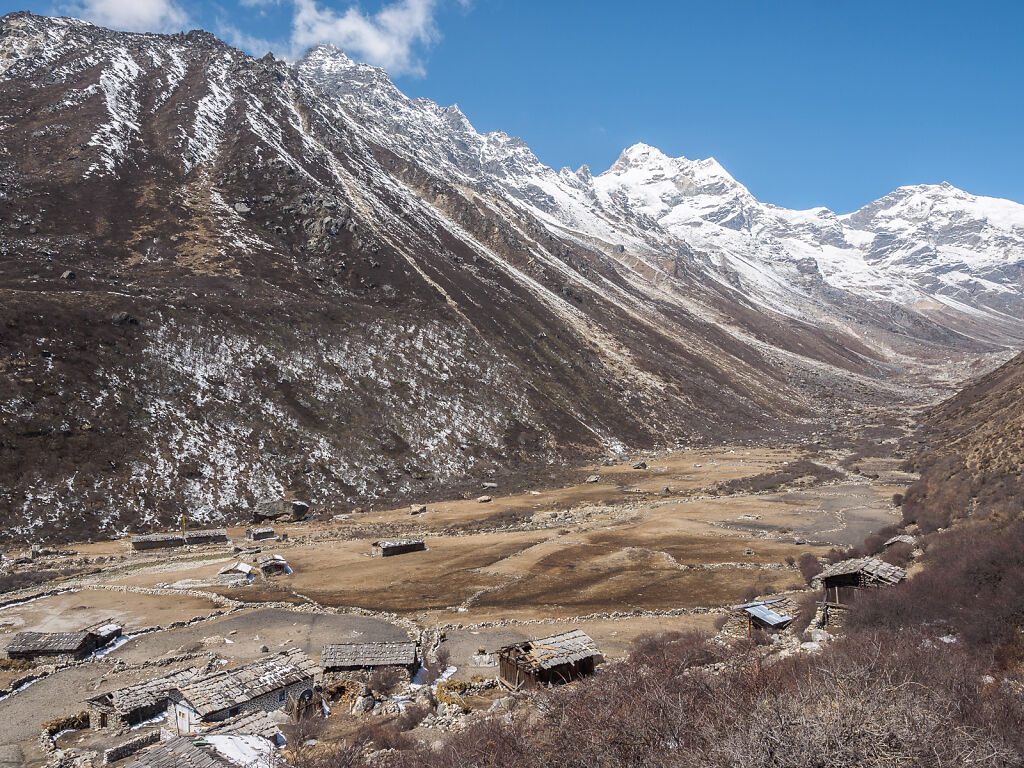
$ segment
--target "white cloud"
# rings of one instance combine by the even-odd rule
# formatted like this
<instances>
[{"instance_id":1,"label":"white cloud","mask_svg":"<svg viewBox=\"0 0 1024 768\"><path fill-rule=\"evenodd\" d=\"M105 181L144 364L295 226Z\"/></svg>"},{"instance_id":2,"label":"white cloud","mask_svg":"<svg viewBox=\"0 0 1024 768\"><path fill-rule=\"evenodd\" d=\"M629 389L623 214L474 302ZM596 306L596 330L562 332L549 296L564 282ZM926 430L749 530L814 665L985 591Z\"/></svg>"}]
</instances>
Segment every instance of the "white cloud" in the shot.
<instances>
[{"instance_id":1,"label":"white cloud","mask_svg":"<svg viewBox=\"0 0 1024 768\"><path fill-rule=\"evenodd\" d=\"M172 0L83 0L70 8L70 13L101 26L128 31L145 32L173 32L183 30L189 21L185 11Z\"/></svg>"},{"instance_id":2,"label":"white cloud","mask_svg":"<svg viewBox=\"0 0 1024 768\"><path fill-rule=\"evenodd\" d=\"M351 6L342 13L317 5L316 0L296 0L291 39L292 53L299 53L312 46L322 43L332 43L356 58L386 68L392 75L425 73L418 56L419 49L436 41L439 36L434 19L436 0L397 0L383 7L374 15L366 15L355 6Z\"/></svg>"}]
</instances>

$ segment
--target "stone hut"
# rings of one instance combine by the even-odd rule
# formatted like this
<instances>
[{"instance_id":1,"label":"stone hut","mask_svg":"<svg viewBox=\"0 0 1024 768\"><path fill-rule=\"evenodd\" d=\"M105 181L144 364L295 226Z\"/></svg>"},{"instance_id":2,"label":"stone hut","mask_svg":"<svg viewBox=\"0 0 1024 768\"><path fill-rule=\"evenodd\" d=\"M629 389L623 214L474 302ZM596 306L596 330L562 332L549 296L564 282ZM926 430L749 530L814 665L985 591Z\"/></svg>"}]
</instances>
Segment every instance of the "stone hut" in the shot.
<instances>
[{"instance_id":1,"label":"stone hut","mask_svg":"<svg viewBox=\"0 0 1024 768\"><path fill-rule=\"evenodd\" d=\"M58 661L83 659L121 635L123 627L112 620L107 620L75 632L44 633L40 632L21 632L16 634L5 650L8 658L31 661L42 659Z\"/></svg>"},{"instance_id":2,"label":"stone hut","mask_svg":"<svg viewBox=\"0 0 1024 768\"><path fill-rule=\"evenodd\" d=\"M499 681L513 690L557 684L572 681L593 673L597 665L603 661L603 657L592 639L579 629L565 633L507 646L499 650Z\"/></svg>"},{"instance_id":3,"label":"stone hut","mask_svg":"<svg viewBox=\"0 0 1024 768\"><path fill-rule=\"evenodd\" d=\"M189 668L106 693L88 700L90 728L94 730L108 729L115 734L127 733L131 728L166 711L169 703L169 694L171 690L198 677L199 669Z\"/></svg>"},{"instance_id":4,"label":"stone hut","mask_svg":"<svg viewBox=\"0 0 1024 768\"><path fill-rule=\"evenodd\" d=\"M220 671L194 679L176 687L169 695L168 728L179 734L193 733L208 725L253 711L273 711L287 706L290 696L302 701L312 700L314 692L314 680L318 669L316 664L298 649L292 649L251 663L230 671Z\"/></svg>"},{"instance_id":5,"label":"stone hut","mask_svg":"<svg viewBox=\"0 0 1024 768\"><path fill-rule=\"evenodd\" d=\"M275 540L279 537L277 537L273 528L268 526L269 527L251 527L246 530L246 539L253 541L270 540Z\"/></svg>"},{"instance_id":6,"label":"stone hut","mask_svg":"<svg viewBox=\"0 0 1024 768\"><path fill-rule=\"evenodd\" d=\"M417 551L422 551L426 550L425 541L422 539L400 539L398 540L382 540L371 543L373 556L387 557Z\"/></svg>"},{"instance_id":7,"label":"stone hut","mask_svg":"<svg viewBox=\"0 0 1024 768\"><path fill-rule=\"evenodd\" d=\"M213 529L186 531L185 536L185 543L188 545L199 545L215 543L226 543L229 541L226 529L221 528L219 529Z\"/></svg>"},{"instance_id":8,"label":"stone hut","mask_svg":"<svg viewBox=\"0 0 1024 768\"><path fill-rule=\"evenodd\" d=\"M417 643L410 641L384 641L380 642L328 644L324 646L321 656L321 666L326 680L352 676L359 673L371 673L378 668L389 667L401 669L411 677L418 665Z\"/></svg>"},{"instance_id":9,"label":"stone hut","mask_svg":"<svg viewBox=\"0 0 1024 768\"><path fill-rule=\"evenodd\" d=\"M149 534L133 536L130 541L131 548L136 551L180 547L185 546L185 538L183 534L179 533L155 533Z\"/></svg>"},{"instance_id":10,"label":"stone hut","mask_svg":"<svg viewBox=\"0 0 1024 768\"><path fill-rule=\"evenodd\" d=\"M264 577L268 577L276 575L288 574L293 573L284 557L278 554L265 554L256 558L256 563Z\"/></svg>"}]
</instances>

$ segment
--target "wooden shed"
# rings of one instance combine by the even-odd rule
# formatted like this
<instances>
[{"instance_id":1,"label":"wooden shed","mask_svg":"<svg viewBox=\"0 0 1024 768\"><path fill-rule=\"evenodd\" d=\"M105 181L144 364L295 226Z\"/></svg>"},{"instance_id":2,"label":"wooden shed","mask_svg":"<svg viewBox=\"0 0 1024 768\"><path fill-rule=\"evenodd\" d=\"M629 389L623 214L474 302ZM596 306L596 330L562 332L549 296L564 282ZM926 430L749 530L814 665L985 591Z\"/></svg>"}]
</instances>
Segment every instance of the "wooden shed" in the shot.
<instances>
[{"instance_id":1,"label":"wooden shed","mask_svg":"<svg viewBox=\"0 0 1024 768\"><path fill-rule=\"evenodd\" d=\"M603 659L594 642L588 635L579 629L564 633L507 646L499 650L499 680L514 690L568 682L593 673L596 667Z\"/></svg>"},{"instance_id":2,"label":"wooden shed","mask_svg":"<svg viewBox=\"0 0 1024 768\"><path fill-rule=\"evenodd\" d=\"M427 550L423 539L400 539L398 540L385 540L377 541L372 543L372 554L375 556L387 557L417 551Z\"/></svg>"},{"instance_id":3,"label":"wooden shed","mask_svg":"<svg viewBox=\"0 0 1024 768\"><path fill-rule=\"evenodd\" d=\"M863 557L843 561L833 564L814 577L813 582L821 585L824 589L824 600L825 604L840 605L847 604L853 600L860 589L882 586L889 586L897 584L907 576L906 570L872 557Z\"/></svg>"}]
</instances>

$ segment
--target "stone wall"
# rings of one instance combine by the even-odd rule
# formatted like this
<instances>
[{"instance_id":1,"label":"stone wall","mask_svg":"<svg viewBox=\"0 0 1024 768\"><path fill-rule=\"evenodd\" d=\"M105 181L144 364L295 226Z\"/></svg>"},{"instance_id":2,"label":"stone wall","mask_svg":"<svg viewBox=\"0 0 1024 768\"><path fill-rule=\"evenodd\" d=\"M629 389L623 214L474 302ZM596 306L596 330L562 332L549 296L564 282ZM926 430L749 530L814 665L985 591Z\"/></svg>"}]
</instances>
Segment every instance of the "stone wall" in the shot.
<instances>
[{"instance_id":1,"label":"stone wall","mask_svg":"<svg viewBox=\"0 0 1024 768\"><path fill-rule=\"evenodd\" d=\"M102 765L109 765L137 752L145 747L160 741L161 735L159 731L153 731L153 732L131 739L119 745L104 751L102 758Z\"/></svg>"}]
</instances>

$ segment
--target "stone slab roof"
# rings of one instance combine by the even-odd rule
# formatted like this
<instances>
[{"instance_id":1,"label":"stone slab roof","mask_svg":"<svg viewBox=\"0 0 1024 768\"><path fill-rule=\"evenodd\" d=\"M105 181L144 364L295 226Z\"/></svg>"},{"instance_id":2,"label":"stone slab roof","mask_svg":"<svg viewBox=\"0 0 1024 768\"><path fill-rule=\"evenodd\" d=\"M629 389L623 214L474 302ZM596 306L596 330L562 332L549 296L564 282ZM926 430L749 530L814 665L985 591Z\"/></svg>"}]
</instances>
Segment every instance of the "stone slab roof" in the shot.
<instances>
[{"instance_id":1,"label":"stone slab roof","mask_svg":"<svg viewBox=\"0 0 1024 768\"><path fill-rule=\"evenodd\" d=\"M592 638L580 629L505 647L499 653L503 654L510 653L516 656L517 660L536 670L544 670L571 663L600 654Z\"/></svg>"},{"instance_id":2,"label":"stone slab roof","mask_svg":"<svg viewBox=\"0 0 1024 768\"><path fill-rule=\"evenodd\" d=\"M247 735L260 736L274 742L281 733L280 726L268 712L258 710L238 716L208 731L209 734L235 735Z\"/></svg>"},{"instance_id":3,"label":"stone slab roof","mask_svg":"<svg viewBox=\"0 0 1024 768\"><path fill-rule=\"evenodd\" d=\"M132 761L126 764L123 768L222 768L233 765L214 755L195 746L190 738L182 737L178 737L158 744L151 749L138 753Z\"/></svg>"},{"instance_id":4,"label":"stone slab roof","mask_svg":"<svg viewBox=\"0 0 1024 768\"><path fill-rule=\"evenodd\" d=\"M352 667L407 666L414 664L416 660L416 643L411 641L404 642L382 642L329 644L324 646L321 656L321 666L325 669Z\"/></svg>"},{"instance_id":5,"label":"stone slab roof","mask_svg":"<svg viewBox=\"0 0 1024 768\"><path fill-rule=\"evenodd\" d=\"M109 692L100 696L89 699L91 703L112 708L119 713L125 715L133 711L151 707L166 699L168 692L196 678L199 674L198 668L188 668Z\"/></svg>"},{"instance_id":6,"label":"stone slab roof","mask_svg":"<svg viewBox=\"0 0 1024 768\"><path fill-rule=\"evenodd\" d=\"M425 543L423 539L397 539L395 540L382 540L373 542L372 546L379 547L383 549L389 548L409 546L422 545Z\"/></svg>"},{"instance_id":7,"label":"stone slab roof","mask_svg":"<svg viewBox=\"0 0 1024 768\"><path fill-rule=\"evenodd\" d=\"M87 631L47 633L33 632L18 632L6 648L7 653L50 653L54 654L69 653L76 653L84 646L89 636Z\"/></svg>"},{"instance_id":8,"label":"stone slab roof","mask_svg":"<svg viewBox=\"0 0 1024 768\"><path fill-rule=\"evenodd\" d=\"M905 570L873 557L863 557L843 561L830 565L815 577L816 582L832 577L853 574L860 574L869 581L891 584L896 584L903 580L907 574Z\"/></svg>"},{"instance_id":9,"label":"stone slab roof","mask_svg":"<svg viewBox=\"0 0 1024 768\"><path fill-rule=\"evenodd\" d=\"M312 680L318 670L317 665L307 656L296 648L254 662L234 670L216 672L186 683L177 688L181 695L201 717L240 705L266 694L306 680Z\"/></svg>"}]
</instances>

